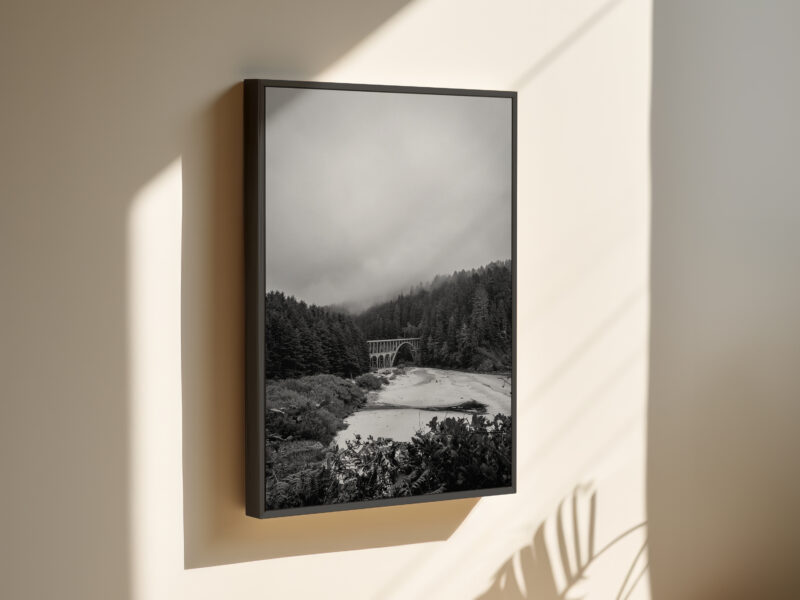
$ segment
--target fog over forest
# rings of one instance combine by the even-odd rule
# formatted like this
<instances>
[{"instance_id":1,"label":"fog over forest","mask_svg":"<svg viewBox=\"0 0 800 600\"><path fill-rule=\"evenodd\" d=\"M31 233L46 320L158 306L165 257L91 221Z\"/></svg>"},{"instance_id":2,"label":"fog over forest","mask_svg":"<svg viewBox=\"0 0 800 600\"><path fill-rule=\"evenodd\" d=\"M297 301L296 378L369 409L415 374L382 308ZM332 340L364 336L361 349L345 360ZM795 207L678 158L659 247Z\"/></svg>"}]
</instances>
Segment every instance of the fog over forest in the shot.
<instances>
[{"instance_id":1,"label":"fog over forest","mask_svg":"<svg viewBox=\"0 0 800 600\"><path fill-rule=\"evenodd\" d=\"M511 100L504 98L277 88L266 89L266 291L277 290L319 306L342 305L361 310L439 276L511 258Z\"/></svg>"}]
</instances>

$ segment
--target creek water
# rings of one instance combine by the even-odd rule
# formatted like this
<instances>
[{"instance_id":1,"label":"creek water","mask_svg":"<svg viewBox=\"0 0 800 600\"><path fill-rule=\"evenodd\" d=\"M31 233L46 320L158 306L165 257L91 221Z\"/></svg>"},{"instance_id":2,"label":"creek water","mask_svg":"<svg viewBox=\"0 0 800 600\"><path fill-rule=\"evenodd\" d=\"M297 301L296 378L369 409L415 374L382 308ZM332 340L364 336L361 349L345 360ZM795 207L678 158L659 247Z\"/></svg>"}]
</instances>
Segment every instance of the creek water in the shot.
<instances>
[{"instance_id":1,"label":"creek water","mask_svg":"<svg viewBox=\"0 0 800 600\"><path fill-rule=\"evenodd\" d=\"M397 441L409 441L420 428L424 431L432 418L459 417L471 418L471 414L449 410L422 410L427 407L451 406L472 400L482 403L486 408L485 416L490 419L497 414L511 415L511 386L509 376L485 374L417 367L406 368L405 374L398 374L389 384L379 391L372 393L366 407L353 414L345 420L347 427L338 433L335 440L340 447L345 446L345 441L354 439L355 435L392 438Z\"/></svg>"}]
</instances>

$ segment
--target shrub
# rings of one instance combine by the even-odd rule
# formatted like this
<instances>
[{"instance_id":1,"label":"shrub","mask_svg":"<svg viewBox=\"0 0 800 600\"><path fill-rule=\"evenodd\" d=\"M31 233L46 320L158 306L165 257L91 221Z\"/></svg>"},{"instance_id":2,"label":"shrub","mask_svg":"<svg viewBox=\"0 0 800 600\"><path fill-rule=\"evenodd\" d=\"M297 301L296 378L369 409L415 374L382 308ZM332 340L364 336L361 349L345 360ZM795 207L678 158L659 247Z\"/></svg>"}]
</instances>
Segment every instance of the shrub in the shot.
<instances>
[{"instance_id":1,"label":"shrub","mask_svg":"<svg viewBox=\"0 0 800 600\"><path fill-rule=\"evenodd\" d=\"M297 507L318 505L327 503L331 493L331 488L336 486L336 482L331 471L323 466L316 466L290 474L282 479L268 479L266 488L266 504L268 509L292 508Z\"/></svg>"},{"instance_id":2,"label":"shrub","mask_svg":"<svg viewBox=\"0 0 800 600\"><path fill-rule=\"evenodd\" d=\"M358 386L364 389L373 391L381 389L382 385L384 385L385 378L381 378L371 373L366 373L356 378L356 382Z\"/></svg>"},{"instance_id":3,"label":"shrub","mask_svg":"<svg viewBox=\"0 0 800 600\"><path fill-rule=\"evenodd\" d=\"M410 494L430 493L511 486L511 417L497 414L491 421L480 415L473 415L471 420L450 418L439 421L436 417L431 420L428 433L415 435L408 447L408 459L406 468L410 470L406 492Z\"/></svg>"},{"instance_id":4,"label":"shrub","mask_svg":"<svg viewBox=\"0 0 800 600\"><path fill-rule=\"evenodd\" d=\"M481 361L476 370L483 372L487 372L495 370L495 365L493 361L489 359L485 359Z\"/></svg>"},{"instance_id":5,"label":"shrub","mask_svg":"<svg viewBox=\"0 0 800 600\"><path fill-rule=\"evenodd\" d=\"M334 376L318 375L298 379L269 382L267 386L267 504L269 508L282 508L497 487L511 485L512 417L498 415L490 420L485 417L433 419L408 442L397 442L390 439L357 436L342 449L331 447L325 450L343 424L342 418L364 403L365 395L360 386ZM286 455L290 445L285 440L291 437L295 446L291 449L296 455L291 464L277 464L277 454ZM296 440L311 440L321 442L322 446L308 443L300 444Z\"/></svg>"},{"instance_id":6,"label":"shrub","mask_svg":"<svg viewBox=\"0 0 800 600\"><path fill-rule=\"evenodd\" d=\"M365 403L366 399L365 393L356 385L344 379L331 375L317 375L293 379L271 381L266 384L266 406L267 410L266 427L267 434L284 438L315 440L327 445L344 426L343 419Z\"/></svg>"},{"instance_id":7,"label":"shrub","mask_svg":"<svg viewBox=\"0 0 800 600\"><path fill-rule=\"evenodd\" d=\"M355 441L348 441L345 448L329 455L328 464L335 476L328 488L327 502L346 502L380 498L416 495L507 486L511 484L511 418L499 414L491 421L477 414L470 420L463 418L432 419L428 424L428 432L418 432L409 443L397 442L389 439L369 437L365 440L357 436Z\"/></svg>"},{"instance_id":8,"label":"shrub","mask_svg":"<svg viewBox=\"0 0 800 600\"><path fill-rule=\"evenodd\" d=\"M316 440L328 445L343 424L342 420L323 407L311 400L292 390L275 385L268 385L266 407L268 412L265 425L267 434L287 438Z\"/></svg>"},{"instance_id":9,"label":"shrub","mask_svg":"<svg viewBox=\"0 0 800 600\"><path fill-rule=\"evenodd\" d=\"M275 383L306 396L323 405L335 399L352 409L359 407L365 402L365 395L359 387L349 381L333 375L322 374L294 379L281 380Z\"/></svg>"}]
</instances>

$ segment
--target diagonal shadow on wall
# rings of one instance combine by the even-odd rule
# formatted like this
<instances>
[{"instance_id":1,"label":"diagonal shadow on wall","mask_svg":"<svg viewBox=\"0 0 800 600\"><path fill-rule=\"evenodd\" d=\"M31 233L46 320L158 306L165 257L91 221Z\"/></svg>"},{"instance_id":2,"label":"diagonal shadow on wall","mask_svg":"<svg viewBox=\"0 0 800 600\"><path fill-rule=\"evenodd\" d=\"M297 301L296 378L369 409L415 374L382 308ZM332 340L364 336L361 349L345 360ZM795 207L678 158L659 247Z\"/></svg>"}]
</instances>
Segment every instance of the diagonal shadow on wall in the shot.
<instances>
[{"instance_id":1,"label":"diagonal shadow on wall","mask_svg":"<svg viewBox=\"0 0 800 600\"><path fill-rule=\"evenodd\" d=\"M242 198L242 86L237 85L228 89L197 114L183 148L183 289L182 294L184 533L185 568L193 568L272 558L443 540L448 539L478 502L473 499L255 521L244 516L244 482L243 423L244 415ZM336 57L321 48L318 57L314 41L305 60L279 55L241 66L241 76L295 79L311 79ZM623 0L609 0L587 17L576 29L522 75L515 88L528 84L607 16ZM406 3L400 1L376 7L372 28ZM294 15L286 5L282 9L291 19L302 21L302 14L314 11L308 6ZM352 0L345 14L358 14L360 1ZM344 51L346 44L337 39L337 51ZM367 34L367 22L359 33Z\"/></svg>"},{"instance_id":2,"label":"diagonal shadow on wall","mask_svg":"<svg viewBox=\"0 0 800 600\"><path fill-rule=\"evenodd\" d=\"M242 84L237 84L219 98L192 128L201 138L189 144L183 154L184 216L184 248L183 333L183 436L185 568L192 568L287 556L416 543L448 539L478 501L474 499L371 509L257 521L244 515L244 391L242 199ZM202 227L210 228L203 239L212 238L211 248L189 250ZM206 270L203 280L192 281L192 271L197 268L200 260ZM204 190L211 190L211 197L203 197ZM199 318L201 327L191 325Z\"/></svg>"}]
</instances>

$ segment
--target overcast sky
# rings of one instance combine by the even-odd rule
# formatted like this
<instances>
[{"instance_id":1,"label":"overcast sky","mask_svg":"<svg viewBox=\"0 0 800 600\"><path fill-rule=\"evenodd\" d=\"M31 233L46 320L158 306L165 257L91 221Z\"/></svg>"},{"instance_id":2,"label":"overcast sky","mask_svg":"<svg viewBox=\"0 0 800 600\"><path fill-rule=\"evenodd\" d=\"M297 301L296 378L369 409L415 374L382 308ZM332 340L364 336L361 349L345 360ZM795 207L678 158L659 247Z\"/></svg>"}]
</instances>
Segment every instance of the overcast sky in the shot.
<instances>
[{"instance_id":1,"label":"overcast sky","mask_svg":"<svg viewBox=\"0 0 800 600\"><path fill-rule=\"evenodd\" d=\"M362 308L436 276L511 257L511 100L504 98L319 90L267 87L266 98L266 290L279 290L315 305L351 304Z\"/></svg>"}]
</instances>

